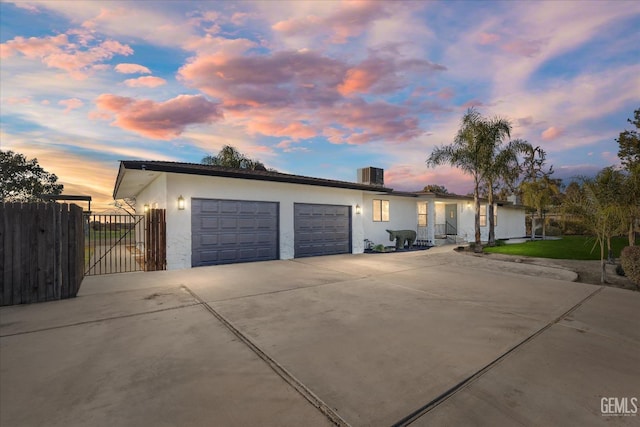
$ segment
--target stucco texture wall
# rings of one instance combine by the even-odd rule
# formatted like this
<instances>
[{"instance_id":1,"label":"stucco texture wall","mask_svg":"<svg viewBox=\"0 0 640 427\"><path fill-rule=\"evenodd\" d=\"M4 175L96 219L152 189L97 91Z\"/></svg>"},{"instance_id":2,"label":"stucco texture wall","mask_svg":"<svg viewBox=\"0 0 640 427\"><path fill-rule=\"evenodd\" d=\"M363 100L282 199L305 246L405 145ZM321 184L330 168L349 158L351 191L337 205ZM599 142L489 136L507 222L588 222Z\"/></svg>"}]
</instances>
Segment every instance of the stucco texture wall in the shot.
<instances>
[{"instance_id":1,"label":"stucco texture wall","mask_svg":"<svg viewBox=\"0 0 640 427\"><path fill-rule=\"evenodd\" d=\"M362 219L364 223L364 237L376 244L382 244L386 246L393 245L389 240L389 235L385 230L412 230L416 231L418 222L417 205L418 199L414 197L407 197L393 196L386 194L381 195L365 194L363 198L362 211ZM385 200L389 201L389 221L373 222L373 199L380 200Z\"/></svg>"},{"instance_id":2,"label":"stucco texture wall","mask_svg":"<svg viewBox=\"0 0 640 427\"><path fill-rule=\"evenodd\" d=\"M191 268L191 198L205 198L280 202L279 227L280 259L290 259L294 257L294 203L308 203L352 206L352 253L362 253L364 249L363 215L356 214L356 205L363 206L362 191L354 190L252 180L243 180L230 178L175 174L167 174L166 206L167 212L167 269ZM186 199L186 209L181 211L177 209L177 199L181 195Z\"/></svg>"},{"instance_id":3,"label":"stucco texture wall","mask_svg":"<svg viewBox=\"0 0 640 427\"><path fill-rule=\"evenodd\" d=\"M150 183L141 191L140 191L136 197L136 214L144 214L143 207L146 203L152 208L157 208L162 209L166 208L167 201L166 192L167 174L161 173L157 178Z\"/></svg>"}]
</instances>

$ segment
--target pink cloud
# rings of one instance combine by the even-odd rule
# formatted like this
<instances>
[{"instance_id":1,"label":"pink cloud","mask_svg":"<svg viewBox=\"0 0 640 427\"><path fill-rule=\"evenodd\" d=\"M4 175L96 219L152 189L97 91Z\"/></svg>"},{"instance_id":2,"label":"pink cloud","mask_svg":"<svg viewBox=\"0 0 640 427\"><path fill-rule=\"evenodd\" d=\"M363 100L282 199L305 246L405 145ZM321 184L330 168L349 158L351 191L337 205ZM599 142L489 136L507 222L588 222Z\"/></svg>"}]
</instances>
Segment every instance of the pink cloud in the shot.
<instances>
[{"instance_id":1,"label":"pink cloud","mask_svg":"<svg viewBox=\"0 0 640 427\"><path fill-rule=\"evenodd\" d=\"M379 77L367 70L354 68L347 71L344 81L338 86L338 90L341 95L346 96L358 92L363 93L365 92L378 81Z\"/></svg>"},{"instance_id":2,"label":"pink cloud","mask_svg":"<svg viewBox=\"0 0 640 427\"><path fill-rule=\"evenodd\" d=\"M290 36L292 35L311 34L317 32L323 21L322 18L315 16L307 16L300 18L293 18L278 22L272 26L272 29L276 31Z\"/></svg>"},{"instance_id":3,"label":"pink cloud","mask_svg":"<svg viewBox=\"0 0 640 427\"><path fill-rule=\"evenodd\" d=\"M516 121L517 125L522 127L526 127L531 125L532 123L533 125L533 117L531 116L526 116L528 117L518 118Z\"/></svg>"},{"instance_id":4,"label":"pink cloud","mask_svg":"<svg viewBox=\"0 0 640 427\"><path fill-rule=\"evenodd\" d=\"M553 140L564 134L564 130L560 128L553 126L552 126L543 131L541 134L542 139L546 141L551 140Z\"/></svg>"},{"instance_id":5,"label":"pink cloud","mask_svg":"<svg viewBox=\"0 0 640 427\"><path fill-rule=\"evenodd\" d=\"M385 179L385 185L400 191L417 191L421 190L428 184L442 185L451 192L456 194L465 195L471 191L473 185L471 177L463 174L460 170L445 166L441 166L436 169L425 167L421 168L414 165L394 165L384 171Z\"/></svg>"},{"instance_id":6,"label":"pink cloud","mask_svg":"<svg viewBox=\"0 0 640 427\"><path fill-rule=\"evenodd\" d=\"M145 76L132 79L128 79L124 81L124 84L130 87L145 87L152 88L160 86L166 84L166 80L159 77L151 76Z\"/></svg>"},{"instance_id":7,"label":"pink cloud","mask_svg":"<svg viewBox=\"0 0 640 427\"><path fill-rule=\"evenodd\" d=\"M92 47L87 47L70 42L66 33L57 36L40 38L32 37L28 39L17 37L0 45L0 57L7 58L15 54L19 53L30 59L40 59L47 67L60 69L66 71L74 78L81 79L88 77L86 72L105 67L100 63L110 59L116 55L130 55L134 51L128 46L112 40L107 40Z\"/></svg>"},{"instance_id":8,"label":"pink cloud","mask_svg":"<svg viewBox=\"0 0 640 427\"><path fill-rule=\"evenodd\" d=\"M533 57L539 54L542 48L545 43L541 40L525 40L519 39L502 45L502 49L507 52L527 57Z\"/></svg>"},{"instance_id":9,"label":"pink cloud","mask_svg":"<svg viewBox=\"0 0 640 427\"><path fill-rule=\"evenodd\" d=\"M477 35L477 43L481 44L482 45L488 45L493 44L500 40L500 36L498 34L482 32Z\"/></svg>"},{"instance_id":10,"label":"pink cloud","mask_svg":"<svg viewBox=\"0 0 640 427\"><path fill-rule=\"evenodd\" d=\"M67 108L65 110L64 112L67 113L75 109L82 107L84 104L80 99L76 98L69 98L71 99L66 99L58 101L58 105L61 105Z\"/></svg>"},{"instance_id":11,"label":"pink cloud","mask_svg":"<svg viewBox=\"0 0 640 427\"><path fill-rule=\"evenodd\" d=\"M236 12L231 16L230 20L234 25L238 26L242 25L249 19L251 15L247 13L240 12Z\"/></svg>"},{"instance_id":12,"label":"pink cloud","mask_svg":"<svg viewBox=\"0 0 640 427\"><path fill-rule=\"evenodd\" d=\"M182 47L187 50L197 52L201 54L209 54L216 55L220 61L239 55L256 46L256 43L250 40L242 38L233 39L229 39L222 37L215 37L208 34L203 37L194 37L185 42Z\"/></svg>"},{"instance_id":13,"label":"pink cloud","mask_svg":"<svg viewBox=\"0 0 640 427\"><path fill-rule=\"evenodd\" d=\"M476 99L472 99L462 104L462 106L461 107L465 109L475 107L482 106L485 104L481 101Z\"/></svg>"},{"instance_id":14,"label":"pink cloud","mask_svg":"<svg viewBox=\"0 0 640 427\"><path fill-rule=\"evenodd\" d=\"M425 60L411 60L399 61L387 56L386 52L372 52L370 57L354 66L310 51L281 51L269 56L236 56L225 54L206 54L197 56L179 70L178 77L187 84L221 101L221 106L227 113L227 119L246 128L249 132L298 140L316 137L320 128L331 143L361 144L376 140L406 141L422 134L417 118L413 117L411 108L423 108L419 106L396 106L382 102L369 103L357 97L358 93L386 93L404 87L406 73L422 74L439 71L445 67ZM437 107L438 112L445 111L444 107Z\"/></svg>"},{"instance_id":15,"label":"pink cloud","mask_svg":"<svg viewBox=\"0 0 640 427\"><path fill-rule=\"evenodd\" d=\"M340 97L335 88L341 81L347 68L343 63L312 52L299 52L285 51L268 56L238 57L228 57L224 55L208 55L198 56L179 70L179 77L190 85L195 87L212 97L223 99L225 105L240 108L268 105L272 107L301 104L313 105L334 103ZM309 82L313 84L313 88L308 87Z\"/></svg>"},{"instance_id":16,"label":"pink cloud","mask_svg":"<svg viewBox=\"0 0 640 427\"><path fill-rule=\"evenodd\" d=\"M121 19L126 16L127 12L126 8L109 9L105 8L101 8L99 14L93 18L85 21L81 24L83 28L91 29L95 29L99 23L102 23L114 20Z\"/></svg>"},{"instance_id":17,"label":"pink cloud","mask_svg":"<svg viewBox=\"0 0 640 427\"><path fill-rule=\"evenodd\" d=\"M10 97L12 98L7 98L6 101L8 105L23 105L30 104L32 100L28 97Z\"/></svg>"},{"instance_id":18,"label":"pink cloud","mask_svg":"<svg viewBox=\"0 0 640 427\"><path fill-rule=\"evenodd\" d=\"M121 63L115 66L115 71L119 73L128 74L151 74L150 69L144 66L138 64L128 63Z\"/></svg>"},{"instance_id":19,"label":"pink cloud","mask_svg":"<svg viewBox=\"0 0 640 427\"><path fill-rule=\"evenodd\" d=\"M260 133L264 135L280 137L285 136L290 138L294 141L315 137L318 133L312 127L299 122L296 122L285 124L270 122L250 121L247 125L247 130L251 133Z\"/></svg>"},{"instance_id":20,"label":"pink cloud","mask_svg":"<svg viewBox=\"0 0 640 427\"><path fill-rule=\"evenodd\" d=\"M309 150L308 148L304 147L297 146L293 146L294 142L296 141L288 140L283 140L276 145L276 147L282 149L282 151L287 152L308 152Z\"/></svg>"},{"instance_id":21,"label":"pink cloud","mask_svg":"<svg viewBox=\"0 0 640 427\"><path fill-rule=\"evenodd\" d=\"M61 52L63 47L69 44L68 36L64 34L57 35L59 36L38 38L36 37L26 38L18 36L4 43L0 44L0 58L7 58L15 54L19 53L30 59L44 58L55 53Z\"/></svg>"},{"instance_id":22,"label":"pink cloud","mask_svg":"<svg viewBox=\"0 0 640 427\"><path fill-rule=\"evenodd\" d=\"M272 26L273 30L287 36L328 36L332 43L342 44L347 42L350 38L355 37L363 33L370 24L379 19L389 16L389 12L386 10L387 6L384 2L364 0L360 1L342 2L334 12L324 17L320 17L312 15L280 21Z\"/></svg>"},{"instance_id":23,"label":"pink cloud","mask_svg":"<svg viewBox=\"0 0 640 427\"><path fill-rule=\"evenodd\" d=\"M195 95L181 95L164 102L157 102L150 100L140 100L108 94L102 94L96 99L96 104L99 109L111 112L115 118L114 125L153 139L169 140L180 135L189 124L210 123L221 119L223 115L219 108L218 104L206 100L203 96Z\"/></svg>"},{"instance_id":24,"label":"pink cloud","mask_svg":"<svg viewBox=\"0 0 640 427\"><path fill-rule=\"evenodd\" d=\"M371 56L363 61L355 67L348 70L343 81L337 88L340 94L344 96L348 96L357 93L387 93L396 90L404 85L402 74L413 73L429 73L446 70L446 67L426 60L397 60L393 57L389 57L387 52L381 51L379 52L373 52Z\"/></svg>"},{"instance_id":25,"label":"pink cloud","mask_svg":"<svg viewBox=\"0 0 640 427\"><path fill-rule=\"evenodd\" d=\"M414 138L424 133L419 127L419 123L417 119L408 115L408 110L404 107L390 104L380 101L372 103L367 103L361 99L341 103L320 112L320 117L327 126L335 122L345 129L341 135L334 133L329 140L333 143L343 143L359 145L378 140L390 142L403 142Z\"/></svg>"},{"instance_id":26,"label":"pink cloud","mask_svg":"<svg viewBox=\"0 0 640 427\"><path fill-rule=\"evenodd\" d=\"M33 13L38 13L40 12L38 8L34 5L27 3L15 2L14 5L15 6L19 8L24 9Z\"/></svg>"},{"instance_id":27,"label":"pink cloud","mask_svg":"<svg viewBox=\"0 0 640 427\"><path fill-rule=\"evenodd\" d=\"M435 93L436 94L434 95L443 100L448 100L452 99L455 95L455 90L450 87L446 87L442 89Z\"/></svg>"}]
</instances>

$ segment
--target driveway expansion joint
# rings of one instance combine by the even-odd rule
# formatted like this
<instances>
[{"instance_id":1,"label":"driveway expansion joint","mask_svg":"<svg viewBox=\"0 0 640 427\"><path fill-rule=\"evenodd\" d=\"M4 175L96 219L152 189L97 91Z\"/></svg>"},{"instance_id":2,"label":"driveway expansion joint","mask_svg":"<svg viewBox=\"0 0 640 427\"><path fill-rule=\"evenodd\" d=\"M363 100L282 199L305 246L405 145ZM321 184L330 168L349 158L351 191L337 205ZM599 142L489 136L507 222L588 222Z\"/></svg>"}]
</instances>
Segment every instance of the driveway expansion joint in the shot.
<instances>
[{"instance_id":1,"label":"driveway expansion joint","mask_svg":"<svg viewBox=\"0 0 640 427\"><path fill-rule=\"evenodd\" d=\"M408 426L441 404L479 379L499 364L526 344L533 340L550 328L560 322L579 308L585 303L603 290L606 286L600 286L569 309L554 320L550 322L495 359L473 374L452 387L429 402L392 425L394 427Z\"/></svg>"},{"instance_id":2,"label":"driveway expansion joint","mask_svg":"<svg viewBox=\"0 0 640 427\"><path fill-rule=\"evenodd\" d=\"M111 320L134 317L179 309L189 307L200 305L200 302L192 302L194 303L183 304L183 305L136 313L126 314L91 320L55 326L14 333L11 333L3 335L0 332L0 338L3 338L28 334L64 328L101 322Z\"/></svg>"},{"instance_id":3,"label":"driveway expansion joint","mask_svg":"<svg viewBox=\"0 0 640 427\"><path fill-rule=\"evenodd\" d=\"M300 381L274 359L267 354L256 344L252 341L221 314L205 301L203 300L187 286L182 285L183 289L190 293L192 297L196 300L231 332L244 343L278 375L324 415L335 425L341 427L352 427L345 420Z\"/></svg>"}]
</instances>

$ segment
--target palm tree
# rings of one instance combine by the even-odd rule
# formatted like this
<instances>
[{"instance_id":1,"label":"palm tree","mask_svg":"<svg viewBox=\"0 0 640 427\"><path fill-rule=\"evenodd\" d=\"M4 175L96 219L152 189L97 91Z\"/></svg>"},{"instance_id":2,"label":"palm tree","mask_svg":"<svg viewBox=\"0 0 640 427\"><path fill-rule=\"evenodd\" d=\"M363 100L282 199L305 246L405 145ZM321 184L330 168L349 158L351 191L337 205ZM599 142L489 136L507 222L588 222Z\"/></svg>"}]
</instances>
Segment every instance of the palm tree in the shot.
<instances>
[{"instance_id":1,"label":"palm tree","mask_svg":"<svg viewBox=\"0 0 640 427\"><path fill-rule=\"evenodd\" d=\"M430 155L426 162L427 166L432 167L439 165L448 164L454 167L461 169L464 173L472 176L474 181L474 190L473 190L475 210L475 247L477 251L481 250L480 215L479 188L482 181L482 163L485 156L483 152L482 139L482 129L481 125L483 118L475 109L471 108L466 112L461 121L461 125L455 138L453 144L436 147Z\"/></svg>"},{"instance_id":2,"label":"palm tree","mask_svg":"<svg viewBox=\"0 0 640 427\"><path fill-rule=\"evenodd\" d=\"M583 224L595 238L595 245L600 245L601 275L601 283L607 283L606 274L605 245L610 242L612 236L620 232L622 223L626 227L624 221L625 213L623 208L617 203L613 202L611 196L606 193L615 179L606 169L599 173L595 179L589 179L583 178L579 191L572 192L565 201L565 209L579 216Z\"/></svg>"},{"instance_id":3,"label":"palm tree","mask_svg":"<svg viewBox=\"0 0 640 427\"><path fill-rule=\"evenodd\" d=\"M615 210L620 217L619 224L612 225L612 231L622 232L626 231L627 220L629 215L633 215L633 192L632 188L633 183L623 172L612 167L607 167L598 173L594 181L594 191L600 201L611 209ZM608 234L606 238L608 258L609 262L613 263L613 255L611 245L612 234Z\"/></svg>"},{"instance_id":4,"label":"palm tree","mask_svg":"<svg viewBox=\"0 0 640 427\"><path fill-rule=\"evenodd\" d=\"M494 196L499 184L511 188L517 180L519 175L519 168L518 155L527 151L532 146L527 142L519 139L508 142L504 147L502 143L505 137L508 137L510 133L510 124L507 120L496 117L482 125L487 127L485 140L483 142L487 148L483 168L483 174L487 189L489 225L488 246L495 246Z\"/></svg>"},{"instance_id":5,"label":"palm tree","mask_svg":"<svg viewBox=\"0 0 640 427\"><path fill-rule=\"evenodd\" d=\"M531 181L526 181L521 184L520 188L522 192L523 203L527 206L534 208L535 212L532 214L531 231L531 239L535 240L536 220L536 214L541 223L543 240L546 236L546 226L544 216L547 208L551 203L554 196L559 194L559 184L557 180L551 179L549 175L545 173L542 178Z\"/></svg>"}]
</instances>

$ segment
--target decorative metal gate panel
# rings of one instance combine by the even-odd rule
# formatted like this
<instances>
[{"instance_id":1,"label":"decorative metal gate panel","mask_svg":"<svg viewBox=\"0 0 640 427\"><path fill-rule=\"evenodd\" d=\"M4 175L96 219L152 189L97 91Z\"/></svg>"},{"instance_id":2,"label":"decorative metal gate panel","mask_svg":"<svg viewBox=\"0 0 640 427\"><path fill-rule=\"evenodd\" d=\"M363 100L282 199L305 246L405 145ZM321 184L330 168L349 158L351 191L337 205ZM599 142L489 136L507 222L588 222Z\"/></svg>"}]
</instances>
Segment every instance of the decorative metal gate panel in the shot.
<instances>
[{"instance_id":1,"label":"decorative metal gate panel","mask_svg":"<svg viewBox=\"0 0 640 427\"><path fill-rule=\"evenodd\" d=\"M165 209L153 209L145 215L111 214L90 214L85 216L85 275L97 275L141 271L162 270L166 269L166 234Z\"/></svg>"}]
</instances>

